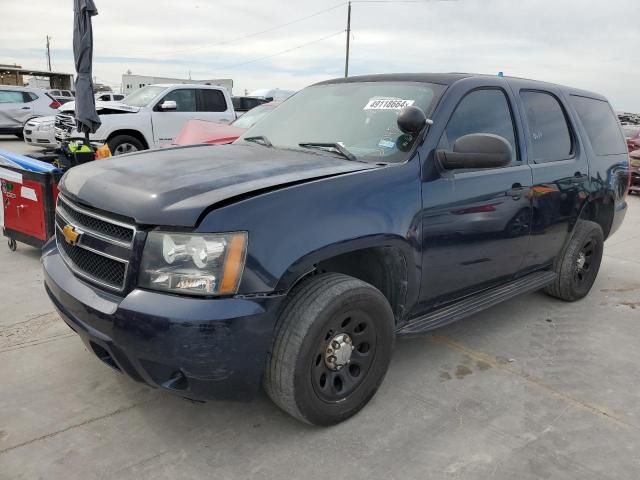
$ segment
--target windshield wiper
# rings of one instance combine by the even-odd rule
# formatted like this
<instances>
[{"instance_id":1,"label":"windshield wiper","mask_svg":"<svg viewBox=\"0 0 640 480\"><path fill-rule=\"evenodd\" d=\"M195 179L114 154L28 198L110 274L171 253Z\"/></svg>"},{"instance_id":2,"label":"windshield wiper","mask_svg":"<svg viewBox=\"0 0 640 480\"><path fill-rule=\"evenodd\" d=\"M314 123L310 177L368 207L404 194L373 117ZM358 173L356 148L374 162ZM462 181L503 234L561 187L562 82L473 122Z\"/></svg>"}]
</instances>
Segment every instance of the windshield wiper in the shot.
<instances>
[{"instance_id":1,"label":"windshield wiper","mask_svg":"<svg viewBox=\"0 0 640 480\"><path fill-rule=\"evenodd\" d=\"M264 146L269 147L273 147L272 143L271 143L267 137L263 136L252 136L250 137L246 137L242 140L249 142L253 142L264 145Z\"/></svg>"},{"instance_id":2,"label":"windshield wiper","mask_svg":"<svg viewBox=\"0 0 640 480\"><path fill-rule=\"evenodd\" d=\"M353 161L359 162L363 162L362 160L358 160L356 156L347 149L341 144L336 142L336 143L305 142L297 144L301 147L313 149L317 149L328 150L339 154L348 160Z\"/></svg>"}]
</instances>

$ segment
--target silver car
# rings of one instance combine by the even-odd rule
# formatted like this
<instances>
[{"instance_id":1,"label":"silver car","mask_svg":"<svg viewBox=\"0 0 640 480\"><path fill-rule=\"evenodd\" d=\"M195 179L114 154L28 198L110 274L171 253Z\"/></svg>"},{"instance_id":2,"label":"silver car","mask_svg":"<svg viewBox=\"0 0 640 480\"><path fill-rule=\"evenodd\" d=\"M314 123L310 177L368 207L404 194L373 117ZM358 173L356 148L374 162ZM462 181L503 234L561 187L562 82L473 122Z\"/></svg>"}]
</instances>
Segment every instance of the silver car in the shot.
<instances>
[{"instance_id":1,"label":"silver car","mask_svg":"<svg viewBox=\"0 0 640 480\"><path fill-rule=\"evenodd\" d=\"M23 137L23 129L26 123L31 119L36 117L56 115L60 103L53 98L44 90L35 88L7 86L0 85L0 134L13 134L19 137Z\"/></svg>"},{"instance_id":2,"label":"silver car","mask_svg":"<svg viewBox=\"0 0 640 480\"><path fill-rule=\"evenodd\" d=\"M25 125L23 133L25 143L37 147L41 147L47 149L55 148L59 145L54 134L54 130L55 116L47 116L30 119Z\"/></svg>"}]
</instances>

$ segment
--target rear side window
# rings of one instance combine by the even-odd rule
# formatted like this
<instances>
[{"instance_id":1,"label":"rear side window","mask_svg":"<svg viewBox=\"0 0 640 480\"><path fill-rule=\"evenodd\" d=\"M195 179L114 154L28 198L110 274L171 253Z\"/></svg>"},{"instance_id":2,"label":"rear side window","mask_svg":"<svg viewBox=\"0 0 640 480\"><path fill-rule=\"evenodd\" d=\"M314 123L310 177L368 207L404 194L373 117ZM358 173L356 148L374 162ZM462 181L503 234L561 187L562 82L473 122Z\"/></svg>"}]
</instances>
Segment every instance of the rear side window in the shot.
<instances>
[{"instance_id":1,"label":"rear side window","mask_svg":"<svg viewBox=\"0 0 640 480\"><path fill-rule=\"evenodd\" d=\"M537 162L542 162L562 160L570 158L573 152L572 138L564 110L555 96L549 93L537 91L521 91L520 95L523 103L528 126L528 136L531 147L530 159Z\"/></svg>"},{"instance_id":2,"label":"rear side window","mask_svg":"<svg viewBox=\"0 0 640 480\"><path fill-rule=\"evenodd\" d=\"M622 137L618 121L608 102L590 98L571 95L571 101L587 133L589 140L596 155L606 155L626 153L627 149Z\"/></svg>"},{"instance_id":3,"label":"rear side window","mask_svg":"<svg viewBox=\"0 0 640 480\"><path fill-rule=\"evenodd\" d=\"M24 103L23 92L19 91L4 90L0 90L0 103Z\"/></svg>"},{"instance_id":4,"label":"rear side window","mask_svg":"<svg viewBox=\"0 0 640 480\"><path fill-rule=\"evenodd\" d=\"M34 101L39 97L34 93L32 92L23 92L23 101L26 103Z\"/></svg>"},{"instance_id":5,"label":"rear side window","mask_svg":"<svg viewBox=\"0 0 640 480\"><path fill-rule=\"evenodd\" d=\"M515 132L508 100L502 90L496 89L483 89L473 91L465 96L457 106L448 123L444 133L437 148L451 151L456 140L465 135L477 133L486 133L498 135L506 139L512 147L512 163L518 161L517 150L515 139Z\"/></svg>"},{"instance_id":6,"label":"rear side window","mask_svg":"<svg viewBox=\"0 0 640 480\"><path fill-rule=\"evenodd\" d=\"M123 99L124 97L124 95L117 94L113 96L114 100L118 100L118 101Z\"/></svg>"},{"instance_id":7,"label":"rear side window","mask_svg":"<svg viewBox=\"0 0 640 480\"><path fill-rule=\"evenodd\" d=\"M200 98L200 102L199 111L212 112L225 112L227 109L227 105L224 94L221 91L212 89L203 89L199 90Z\"/></svg>"},{"instance_id":8,"label":"rear side window","mask_svg":"<svg viewBox=\"0 0 640 480\"><path fill-rule=\"evenodd\" d=\"M52 94L50 95L56 96L60 96L60 91L56 90L52 90L50 93Z\"/></svg>"}]
</instances>

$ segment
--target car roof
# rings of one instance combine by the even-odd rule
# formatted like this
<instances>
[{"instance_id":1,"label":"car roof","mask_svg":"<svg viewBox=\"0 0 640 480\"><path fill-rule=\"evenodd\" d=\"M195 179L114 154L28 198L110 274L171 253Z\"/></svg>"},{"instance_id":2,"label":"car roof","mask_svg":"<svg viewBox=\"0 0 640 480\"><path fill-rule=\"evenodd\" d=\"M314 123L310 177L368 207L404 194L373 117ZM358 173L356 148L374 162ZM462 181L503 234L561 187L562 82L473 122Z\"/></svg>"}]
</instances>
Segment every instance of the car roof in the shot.
<instances>
[{"instance_id":1,"label":"car roof","mask_svg":"<svg viewBox=\"0 0 640 480\"><path fill-rule=\"evenodd\" d=\"M450 72L452 73L396 73L353 76L345 78L337 78L316 83L315 85L320 85L342 83L375 82L387 82L391 81L429 83L438 84L448 86L458 81L469 78L496 78L496 75ZM570 94L591 97L599 99L606 100L603 96L597 93L543 81L529 79L509 76L500 76L508 82L518 83L529 88L533 88L538 87L542 88L551 86L557 88L565 90Z\"/></svg>"},{"instance_id":2,"label":"car roof","mask_svg":"<svg viewBox=\"0 0 640 480\"><path fill-rule=\"evenodd\" d=\"M2 85L0 85L0 89L7 90L15 90L26 91L39 92L43 93L47 91L39 88L24 86Z\"/></svg>"},{"instance_id":3,"label":"car roof","mask_svg":"<svg viewBox=\"0 0 640 480\"><path fill-rule=\"evenodd\" d=\"M225 87L216 85L211 85L195 83L191 84L186 83L186 84L179 83L175 84L169 83L166 84L161 83L157 84L152 84L147 86L164 87L164 88L175 87L193 87L202 88L221 89L225 89Z\"/></svg>"}]
</instances>

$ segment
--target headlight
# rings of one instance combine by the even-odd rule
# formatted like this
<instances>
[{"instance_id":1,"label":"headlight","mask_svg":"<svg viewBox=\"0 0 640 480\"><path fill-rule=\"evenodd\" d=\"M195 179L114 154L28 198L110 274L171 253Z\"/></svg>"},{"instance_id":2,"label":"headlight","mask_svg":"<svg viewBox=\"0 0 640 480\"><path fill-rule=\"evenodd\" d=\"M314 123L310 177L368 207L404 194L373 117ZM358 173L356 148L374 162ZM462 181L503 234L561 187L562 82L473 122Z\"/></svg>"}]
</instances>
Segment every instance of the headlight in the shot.
<instances>
[{"instance_id":1,"label":"headlight","mask_svg":"<svg viewBox=\"0 0 640 480\"><path fill-rule=\"evenodd\" d=\"M50 131L53 127L53 122L45 122L40 124L39 123L37 130L40 131Z\"/></svg>"},{"instance_id":2,"label":"headlight","mask_svg":"<svg viewBox=\"0 0 640 480\"><path fill-rule=\"evenodd\" d=\"M156 290L199 295L215 295L236 294L244 267L247 245L247 232L219 234L184 234L164 232L150 232L147 238L143 254L139 279L139 286Z\"/></svg>"}]
</instances>

